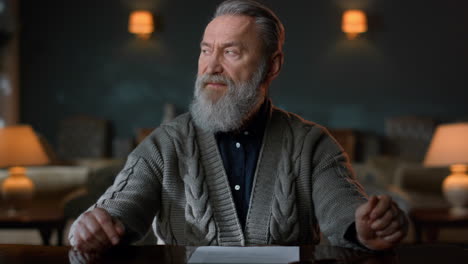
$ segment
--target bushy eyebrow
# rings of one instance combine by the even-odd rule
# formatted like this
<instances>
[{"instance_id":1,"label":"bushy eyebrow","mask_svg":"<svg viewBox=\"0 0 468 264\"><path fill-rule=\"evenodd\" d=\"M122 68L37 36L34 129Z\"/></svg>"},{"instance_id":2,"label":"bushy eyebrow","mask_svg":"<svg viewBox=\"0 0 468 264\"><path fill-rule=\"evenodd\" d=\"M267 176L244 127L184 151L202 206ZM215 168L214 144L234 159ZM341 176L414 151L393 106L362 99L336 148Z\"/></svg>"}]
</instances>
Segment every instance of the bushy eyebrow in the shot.
<instances>
[{"instance_id":1,"label":"bushy eyebrow","mask_svg":"<svg viewBox=\"0 0 468 264\"><path fill-rule=\"evenodd\" d=\"M233 41L234 42L228 42L221 45L222 48L233 47L238 47L242 49L244 48L244 46L241 42L237 42ZM212 45L206 42L203 41L200 43L200 47L208 47L208 48L212 47Z\"/></svg>"}]
</instances>

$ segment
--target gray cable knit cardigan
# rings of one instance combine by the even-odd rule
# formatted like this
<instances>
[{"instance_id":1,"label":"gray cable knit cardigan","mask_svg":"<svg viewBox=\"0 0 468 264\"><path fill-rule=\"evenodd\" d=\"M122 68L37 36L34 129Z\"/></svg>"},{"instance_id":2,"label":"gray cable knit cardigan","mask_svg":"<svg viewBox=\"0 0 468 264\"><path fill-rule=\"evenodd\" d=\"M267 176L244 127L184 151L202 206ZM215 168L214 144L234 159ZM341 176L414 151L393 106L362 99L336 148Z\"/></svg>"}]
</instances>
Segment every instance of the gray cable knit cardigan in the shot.
<instances>
[{"instance_id":1,"label":"gray cable knit cardigan","mask_svg":"<svg viewBox=\"0 0 468 264\"><path fill-rule=\"evenodd\" d=\"M321 230L333 245L360 248L344 238L345 232L354 221L354 212L359 205L366 201L366 197L360 185L356 182L347 157L343 150L323 127L275 107L271 107L255 175L245 229L243 231L238 219L228 181L214 135L206 132L195 125L188 113L158 128L131 153L124 168L118 175L114 183L97 202L95 206L103 208L123 222L130 237L137 239L145 235L154 218L154 230L167 244L188 245L210 245L233 246L278 244L287 245L313 244L319 242Z\"/></svg>"}]
</instances>

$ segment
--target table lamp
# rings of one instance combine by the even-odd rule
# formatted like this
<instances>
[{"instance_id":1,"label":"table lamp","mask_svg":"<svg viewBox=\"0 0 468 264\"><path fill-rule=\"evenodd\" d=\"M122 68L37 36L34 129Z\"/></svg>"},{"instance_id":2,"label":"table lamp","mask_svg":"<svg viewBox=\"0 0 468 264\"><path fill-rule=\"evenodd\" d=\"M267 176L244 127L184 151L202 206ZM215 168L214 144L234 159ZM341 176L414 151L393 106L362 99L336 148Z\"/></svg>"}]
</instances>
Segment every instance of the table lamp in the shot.
<instances>
[{"instance_id":1,"label":"table lamp","mask_svg":"<svg viewBox=\"0 0 468 264\"><path fill-rule=\"evenodd\" d=\"M1 185L1 191L3 199L9 203L11 213L21 208L23 204L32 198L34 191L34 184L26 175L24 166L42 165L47 164L49 160L37 136L29 125L20 125L16 126L8 126L0 129L0 167L9 167L9 175Z\"/></svg>"},{"instance_id":2,"label":"table lamp","mask_svg":"<svg viewBox=\"0 0 468 264\"><path fill-rule=\"evenodd\" d=\"M438 126L434 134L424 161L424 166L450 166L451 173L443 182L442 189L445 197L452 206L452 212L465 214L468 213L468 177L467 173L468 169L468 122L460 123L446 124Z\"/></svg>"}]
</instances>

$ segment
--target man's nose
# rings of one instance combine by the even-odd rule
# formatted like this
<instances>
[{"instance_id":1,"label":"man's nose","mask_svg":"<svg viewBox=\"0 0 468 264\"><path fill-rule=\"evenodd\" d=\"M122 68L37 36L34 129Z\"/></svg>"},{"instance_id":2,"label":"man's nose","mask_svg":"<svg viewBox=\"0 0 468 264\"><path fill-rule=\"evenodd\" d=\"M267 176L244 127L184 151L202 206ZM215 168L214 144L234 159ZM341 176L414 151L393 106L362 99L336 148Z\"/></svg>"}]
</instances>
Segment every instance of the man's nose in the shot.
<instances>
[{"instance_id":1,"label":"man's nose","mask_svg":"<svg viewBox=\"0 0 468 264\"><path fill-rule=\"evenodd\" d=\"M207 71L206 73L209 74L219 74L223 72L223 68L219 60L219 58L217 54L212 54L208 60Z\"/></svg>"}]
</instances>

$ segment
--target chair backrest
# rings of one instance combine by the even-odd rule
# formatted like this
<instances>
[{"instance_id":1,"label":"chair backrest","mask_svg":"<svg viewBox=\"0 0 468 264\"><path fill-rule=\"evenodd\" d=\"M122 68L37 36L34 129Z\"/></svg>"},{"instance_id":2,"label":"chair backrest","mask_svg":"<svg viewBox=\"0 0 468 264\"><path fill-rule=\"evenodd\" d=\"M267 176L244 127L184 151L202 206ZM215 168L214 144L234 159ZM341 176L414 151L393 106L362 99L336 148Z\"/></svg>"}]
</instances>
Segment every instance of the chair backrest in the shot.
<instances>
[{"instance_id":1,"label":"chair backrest","mask_svg":"<svg viewBox=\"0 0 468 264\"><path fill-rule=\"evenodd\" d=\"M110 143L109 142L109 127L107 121L87 116L75 116L68 118L61 121L59 126L57 152L58 157L63 160L70 160L88 158L103 158L108 156Z\"/></svg>"},{"instance_id":2,"label":"chair backrest","mask_svg":"<svg viewBox=\"0 0 468 264\"><path fill-rule=\"evenodd\" d=\"M387 150L391 155L395 155L404 160L415 162L421 162L424 158L436 126L436 121L430 118L414 116L400 116L387 119L385 124L386 136L388 141L387 144Z\"/></svg>"}]
</instances>

